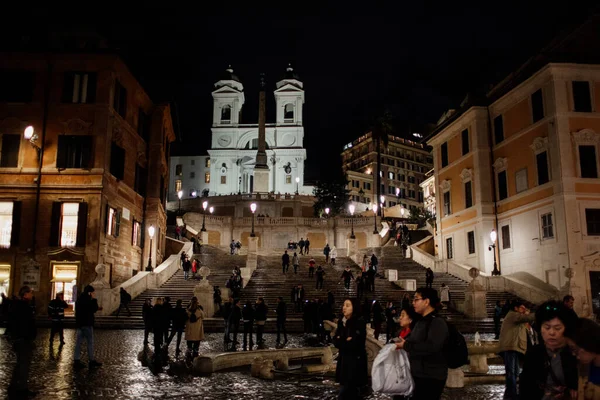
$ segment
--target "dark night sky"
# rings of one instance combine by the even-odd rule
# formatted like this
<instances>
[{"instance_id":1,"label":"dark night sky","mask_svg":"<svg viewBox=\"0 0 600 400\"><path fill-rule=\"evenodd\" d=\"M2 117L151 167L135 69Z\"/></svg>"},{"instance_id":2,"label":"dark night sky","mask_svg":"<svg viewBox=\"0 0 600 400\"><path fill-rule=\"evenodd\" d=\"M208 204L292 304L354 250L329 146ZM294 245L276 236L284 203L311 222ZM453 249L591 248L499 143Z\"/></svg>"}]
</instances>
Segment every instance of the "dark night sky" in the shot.
<instances>
[{"instance_id":1,"label":"dark night sky","mask_svg":"<svg viewBox=\"0 0 600 400\"><path fill-rule=\"evenodd\" d=\"M306 98L304 110L307 180L335 175L339 170L339 155L343 145L364 133L370 119L389 107L395 117L396 134L403 137L410 131L420 131L425 123L435 123L445 110L457 106L469 90L481 85L496 83L531 56L559 32L588 15L595 2L569 2L569 10L550 7L548 2L519 1L481 2L468 6L455 2L414 2L411 6L402 1L402 7L346 9L324 6L310 13L296 10L244 9L230 5L228 10L205 10L173 5L158 8L114 9L96 12L92 20L68 17L67 21L83 20L100 31L120 50L130 67L155 101L174 101L173 116L182 141L173 148L174 154L204 154L210 143L210 128L212 121L212 85L229 63L244 83L246 100L243 110L243 122L252 123L257 121L259 73L265 72L270 92L290 61L305 84ZM61 10L29 9L38 18L52 13L60 16ZM268 92L268 122L273 120L274 101Z\"/></svg>"}]
</instances>

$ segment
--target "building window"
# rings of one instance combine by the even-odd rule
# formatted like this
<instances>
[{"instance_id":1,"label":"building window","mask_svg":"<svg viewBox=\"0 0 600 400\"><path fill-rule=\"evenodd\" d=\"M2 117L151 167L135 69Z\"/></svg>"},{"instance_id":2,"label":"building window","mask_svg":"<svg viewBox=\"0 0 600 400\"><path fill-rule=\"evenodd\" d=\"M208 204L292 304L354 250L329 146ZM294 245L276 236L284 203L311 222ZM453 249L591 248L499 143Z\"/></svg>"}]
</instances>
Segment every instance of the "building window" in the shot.
<instances>
[{"instance_id":1,"label":"building window","mask_svg":"<svg viewBox=\"0 0 600 400\"><path fill-rule=\"evenodd\" d=\"M62 99L63 103L94 103L96 95L96 73L80 72L68 72L64 75Z\"/></svg>"},{"instance_id":2,"label":"building window","mask_svg":"<svg viewBox=\"0 0 600 400\"><path fill-rule=\"evenodd\" d=\"M392 172L388 172L388 179L392 179L391 180L395 179L395 174Z\"/></svg>"},{"instance_id":3,"label":"building window","mask_svg":"<svg viewBox=\"0 0 600 400\"><path fill-rule=\"evenodd\" d=\"M134 187L135 192L139 194L144 197L146 196L147 180L148 178L147 169L143 167L136 163L136 165Z\"/></svg>"},{"instance_id":4,"label":"building window","mask_svg":"<svg viewBox=\"0 0 600 400\"><path fill-rule=\"evenodd\" d=\"M222 176L220 177L221 179L221 184L226 184L227 182L226 176Z\"/></svg>"},{"instance_id":5,"label":"building window","mask_svg":"<svg viewBox=\"0 0 600 400\"><path fill-rule=\"evenodd\" d=\"M112 142L111 147L110 172L113 176L119 180L123 180L124 176L125 164L125 150L117 145L115 142Z\"/></svg>"},{"instance_id":6,"label":"building window","mask_svg":"<svg viewBox=\"0 0 600 400\"><path fill-rule=\"evenodd\" d=\"M448 191L443 194L443 202L444 216L452 215L451 214L451 207L450 192Z\"/></svg>"},{"instance_id":7,"label":"building window","mask_svg":"<svg viewBox=\"0 0 600 400\"><path fill-rule=\"evenodd\" d=\"M572 81L573 98L574 106L574 111L579 112L592 112L591 95L589 82L585 81Z\"/></svg>"},{"instance_id":8,"label":"building window","mask_svg":"<svg viewBox=\"0 0 600 400\"><path fill-rule=\"evenodd\" d=\"M408 193L408 197L411 198L416 198L416 194L415 190L409 189Z\"/></svg>"},{"instance_id":9,"label":"building window","mask_svg":"<svg viewBox=\"0 0 600 400\"><path fill-rule=\"evenodd\" d=\"M598 178L597 164L596 151L596 145L579 145L579 159L581 175L582 178Z\"/></svg>"},{"instance_id":10,"label":"building window","mask_svg":"<svg viewBox=\"0 0 600 400\"><path fill-rule=\"evenodd\" d=\"M138 115L138 122L137 131L140 137L142 137L147 143L150 138L150 131L151 121L150 116L145 113L142 108L139 108Z\"/></svg>"},{"instance_id":11,"label":"building window","mask_svg":"<svg viewBox=\"0 0 600 400\"><path fill-rule=\"evenodd\" d=\"M87 169L91 169L92 153L92 136L72 135L62 135L58 137L58 140L56 166L59 169L74 168Z\"/></svg>"},{"instance_id":12,"label":"building window","mask_svg":"<svg viewBox=\"0 0 600 400\"><path fill-rule=\"evenodd\" d=\"M600 236L600 209L587 209L585 210L587 229L587 235L592 236Z\"/></svg>"},{"instance_id":13,"label":"building window","mask_svg":"<svg viewBox=\"0 0 600 400\"><path fill-rule=\"evenodd\" d=\"M501 231L502 249L507 249L511 248L510 232L510 228L509 225L505 225L501 227Z\"/></svg>"},{"instance_id":14,"label":"building window","mask_svg":"<svg viewBox=\"0 0 600 400\"><path fill-rule=\"evenodd\" d=\"M194 179L195 177L195 172L193 171L189 173L191 174L189 175L190 179Z\"/></svg>"},{"instance_id":15,"label":"building window","mask_svg":"<svg viewBox=\"0 0 600 400\"><path fill-rule=\"evenodd\" d=\"M0 93L0 102L7 102L24 103L32 101L34 88L34 74L29 71L11 71L5 70L0 72Z\"/></svg>"},{"instance_id":16,"label":"building window","mask_svg":"<svg viewBox=\"0 0 600 400\"><path fill-rule=\"evenodd\" d=\"M190 163L192 166L195 166L195 161L196 160L192 159L191 158Z\"/></svg>"},{"instance_id":17,"label":"building window","mask_svg":"<svg viewBox=\"0 0 600 400\"><path fill-rule=\"evenodd\" d=\"M470 149L469 137L469 133L468 129L464 129L461 134L462 142L462 154L463 156L469 153Z\"/></svg>"},{"instance_id":18,"label":"building window","mask_svg":"<svg viewBox=\"0 0 600 400\"><path fill-rule=\"evenodd\" d=\"M537 172L538 186L549 182L549 169L548 156L547 151L536 154L536 162Z\"/></svg>"},{"instance_id":19,"label":"building window","mask_svg":"<svg viewBox=\"0 0 600 400\"><path fill-rule=\"evenodd\" d=\"M532 113L533 124L544 118L544 111L542 91L543 90L539 89L531 95Z\"/></svg>"},{"instance_id":20,"label":"building window","mask_svg":"<svg viewBox=\"0 0 600 400\"><path fill-rule=\"evenodd\" d=\"M107 205L106 233L106 235L110 235L116 238L119 236L120 227L121 213L114 208Z\"/></svg>"},{"instance_id":21,"label":"building window","mask_svg":"<svg viewBox=\"0 0 600 400\"><path fill-rule=\"evenodd\" d=\"M371 183L367 182L363 182L363 189L367 190L371 190Z\"/></svg>"},{"instance_id":22,"label":"building window","mask_svg":"<svg viewBox=\"0 0 600 400\"><path fill-rule=\"evenodd\" d=\"M287 184L291 184L292 182L292 176L290 175L286 175L285 178L285 183Z\"/></svg>"},{"instance_id":23,"label":"building window","mask_svg":"<svg viewBox=\"0 0 600 400\"><path fill-rule=\"evenodd\" d=\"M472 183L473 182L469 181L464 183L465 195L465 208L469 208L472 207L473 203L472 196Z\"/></svg>"},{"instance_id":24,"label":"building window","mask_svg":"<svg viewBox=\"0 0 600 400\"><path fill-rule=\"evenodd\" d=\"M410 183L414 184L415 182L415 177L413 176L408 176L408 183Z\"/></svg>"},{"instance_id":25,"label":"building window","mask_svg":"<svg viewBox=\"0 0 600 400\"><path fill-rule=\"evenodd\" d=\"M222 124L226 124L230 123L231 119L231 107L230 105L226 105L222 107L221 112L221 122Z\"/></svg>"},{"instance_id":26,"label":"building window","mask_svg":"<svg viewBox=\"0 0 600 400\"><path fill-rule=\"evenodd\" d=\"M421 204L423 201L423 192L418 192L418 200Z\"/></svg>"},{"instance_id":27,"label":"building window","mask_svg":"<svg viewBox=\"0 0 600 400\"><path fill-rule=\"evenodd\" d=\"M494 132L495 144L497 144L501 143L504 139L503 122L502 115L500 115L494 118Z\"/></svg>"},{"instance_id":28,"label":"building window","mask_svg":"<svg viewBox=\"0 0 600 400\"><path fill-rule=\"evenodd\" d=\"M142 234L141 223L138 221L134 220L133 222L132 229L132 244L133 246L142 247Z\"/></svg>"},{"instance_id":29,"label":"building window","mask_svg":"<svg viewBox=\"0 0 600 400\"><path fill-rule=\"evenodd\" d=\"M115 88L113 102L113 108L122 118L126 118L127 104L127 91L121 84L117 79L115 82Z\"/></svg>"},{"instance_id":30,"label":"building window","mask_svg":"<svg viewBox=\"0 0 600 400\"><path fill-rule=\"evenodd\" d=\"M475 254L475 238L474 231L469 231L468 233L467 231L468 253L469 254Z\"/></svg>"},{"instance_id":31,"label":"building window","mask_svg":"<svg viewBox=\"0 0 600 400\"><path fill-rule=\"evenodd\" d=\"M181 176L183 175L182 168L182 164L177 164L175 168L175 175L177 176Z\"/></svg>"},{"instance_id":32,"label":"building window","mask_svg":"<svg viewBox=\"0 0 600 400\"><path fill-rule=\"evenodd\" d=\"M507 199L508 195L507 176L506 171L502 171L497 174L498 180L498 188L499 200Z\"/></svg>"},{"instance_id":33,"label":"building window","mask_svg":"<svg viewBox=\"0 0 600 400\"><path fill-rule=\"evenodd\" d=\"M205 163L205 168L210 168L211 164L211 162L210 158L206 158Z\"/></svg>"},{"instance_id":34,"label":"building window","mask_svg":"<svg viewBox=\"0 0 600 400\"><path fill-rule=\"evenodd\" d=\"M542 237L543 239L547 239L554 238L552 213L546 213L541 216L542 228Z\"/></svg>"},{"instance_id":35,"label":"building window","mask_svg":"<svg viewBox=\"0 0 600 400\"><path fill-rule=\"evenodd\" d=\"M287 104L285 105L284 114L284 120L288 122L293 121L294 117L294 108L293 104Z\"/></svg>"},{"instance_id":36,"label":"building window","mask_svg":"<svg viewBox=\"0 0 600 400\"><path fill-rule=\"evenodd\" d=\"M205 173L205 183L210 183L210 173L206 172L208 173Z\"/></svg>"},{"instance_id":37,"label":"building window","mask_svg":"<svg viewBox=\"0 0 600 400\"><path fill-rule=\"evenodd\" d=\"M527 170L528 169L524 168L515 173L515 185L516 193L519 193L524 191L528 189L528 181Z\"/></svg>"},{"instance_id":38,"label":"building window","mask_svg":"<svg viewBox=\"0 0 600 400\"><path fill-rule=\"evenodd\" d=\"M52 283L51 298L55 298L58 293L62 291L64 301L71 307L69 310L65 309L65 313L72 312L72 306L74 305L73 292L73 287L74 283L77 279L77 264L73 263L66 264L53 264L52 269Z\"/></svg>"},{"instance_id":39,"label":"building window","mask_svg":"<svg viewBox=\"0 0 600 400\"><path fill-rule=\"evenodd\" d=\"M446 243L447 259L453 259L453 241L451 237L446 239Z\"/></svg>"},{"instance_id":40,"label":"building window","mask_svg":"<svg viewBox=\"0 0 600 400\"><path fill-rule=\"evenodd\" d=\"M441 158L442 168L447 166L448 164L448 146L447 142L446 142L441 145Z\"/></svg>"},{"instance_id":41,"label":"building window","mask_svg":"<svg viewBox=\"0 0 600 400\"><path fill-rule=\"evenodd\" d=\"M180 180L176 180L175 183L175 191L176 193L182 190L182 181Z\"/></svg>"},{"instance_id":42,"label":"building window","mask_svg":"<svg viewBox=\"0 0 600 400\"><path fill-rule=\"evenodd\" d=\"M1 139L0 167L5 168L18 166L18 161L21 138L21 135L7 134L2 134Z\"/></svg>"},{"instance_id":43,"label":"building window","mask_svg":"<svg viewBox=\"0 0 600 400\"><path fill-rule=\"evenodd\" d=\"M76 246L77 238L78 213L79 211L79 203L62 203L62 216L60 232L60 247L72 247Z\"/></svg>"},{"instance_id":44,"label":"building window","mask_svg":"<svg viewBox=\"0 0 600 400\"><path fill-rule=\"evenodd\" d=\"M20 202L0 202L0 248L10 248L11 244L14 245L18 244L18 239L20 223Z\"/></svg>"}]
</instances>

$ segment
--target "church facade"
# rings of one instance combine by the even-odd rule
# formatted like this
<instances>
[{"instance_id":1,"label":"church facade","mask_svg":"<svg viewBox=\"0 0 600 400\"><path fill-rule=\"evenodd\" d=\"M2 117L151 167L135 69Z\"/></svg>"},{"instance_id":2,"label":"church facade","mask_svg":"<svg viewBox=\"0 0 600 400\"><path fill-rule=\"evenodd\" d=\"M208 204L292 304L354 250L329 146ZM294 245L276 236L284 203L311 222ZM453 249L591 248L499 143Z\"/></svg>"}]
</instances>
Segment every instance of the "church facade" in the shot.
<instances>
[{"instance_id":1,"label":"church facade","mask_svg":"<svg viewBox=\"0 0 600 400\"><path fill-rule=\"evenodd\" d=\"M211 149L207 151L210 156L210 181L209 196L221 195L254 193L254 170L258 148L259 124L240 124L240 116L245 101L244 86L229 67L222 79L215 83L215 89L212 93L213 99L213 116ZM266 124L266 151L268 159L269 175L268 192L279 194L312 194L312 187L304 187L304 162L306 158L306 151L303 147L304 131L302 115L304 100L303 84L290 66L288 67L284 78L276 83L274 94L276 105L276 122Z\"/></svg>"}]
</instances>

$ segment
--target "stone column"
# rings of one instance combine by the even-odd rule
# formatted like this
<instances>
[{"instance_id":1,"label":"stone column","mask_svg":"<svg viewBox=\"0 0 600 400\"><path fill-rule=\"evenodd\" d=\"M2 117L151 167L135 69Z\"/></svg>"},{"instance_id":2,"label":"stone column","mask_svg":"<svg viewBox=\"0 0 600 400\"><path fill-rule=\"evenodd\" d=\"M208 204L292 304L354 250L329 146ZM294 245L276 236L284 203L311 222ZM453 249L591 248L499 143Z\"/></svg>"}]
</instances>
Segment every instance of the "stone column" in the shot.
<instances>
[{"instance_id":1,"label":"stone column","mask_svg":"<svg viewBox=\"0 0 600 400\"><path fill-rule=\"evenodd\" d=\"M203 279L195 286L194 291L194 296L197 297L199 303L203 308L206 316L209 318L213 317L215 311L214 306L213 295L214 291L212 286L206 277L210 274L210 269L205 266L201 267L199 272Z\"/></svg>"},{"instance_id":2,"label":"stone column","mask_svg":"<svg viewBox=\"0 0 600 400\"><path fill-rule=\"evenodd\" d=\"M477 319L487 317L486 300L486 290L479 282L478 276L480 271L476 268L471 268L469 272L470 275L473 279L465 291L465 299L464 312L467 317Z\"/></svg>"},{"instance_id":3,"label":"stone column","mask_svg":"<svg viewBox=\"0 0 600 400\"><path fill-rule=\"evenodd\" d=\"M358 244L357 239L347 239L347 257L353 258L351 257L355 256L358 252Z\"/></svg>"}]
</instances>

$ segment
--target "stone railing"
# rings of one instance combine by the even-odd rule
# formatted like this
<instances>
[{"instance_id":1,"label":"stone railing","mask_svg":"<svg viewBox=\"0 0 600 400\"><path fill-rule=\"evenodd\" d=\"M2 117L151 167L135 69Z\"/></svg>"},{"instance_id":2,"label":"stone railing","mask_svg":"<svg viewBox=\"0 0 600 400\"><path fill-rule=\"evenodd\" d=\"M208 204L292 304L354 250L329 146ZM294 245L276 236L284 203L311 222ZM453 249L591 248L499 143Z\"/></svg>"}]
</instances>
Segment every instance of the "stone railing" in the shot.
<instances>
[{"instance_id":1,"label":"stone railing","mask_svg":"<svg viewBox=\"0 0 600 400\"><path fill-rule=\"evenodd\" d=\"M103 308L99 313L101 315L109 315L118 309L120 302L120 288L124 288L131 296L132 300L148 289L158 288L162 285L178 271L181 252L192 253L192 242L185 242L182 248L177 254L173 254L165 260L151 272L139 272L128 280L116 287L111 288L105 275L105 266L100 264L96 267L97 279L90 284L96 289L96 297L100 306Z\"/></svg>"},{"instance_id":2,"label":"stone railing","mask_svg":"<svg viewBox=\"0 0 600 400\"><path fill-rule=\"evenodd\" d=\"M355 225L353 226L369 225L373 225L373 218L371 217L357 217L353 218L349 217L344 217L339 220L340 225L344 225L348 226Z\"/></svg>"}]
</instances>

